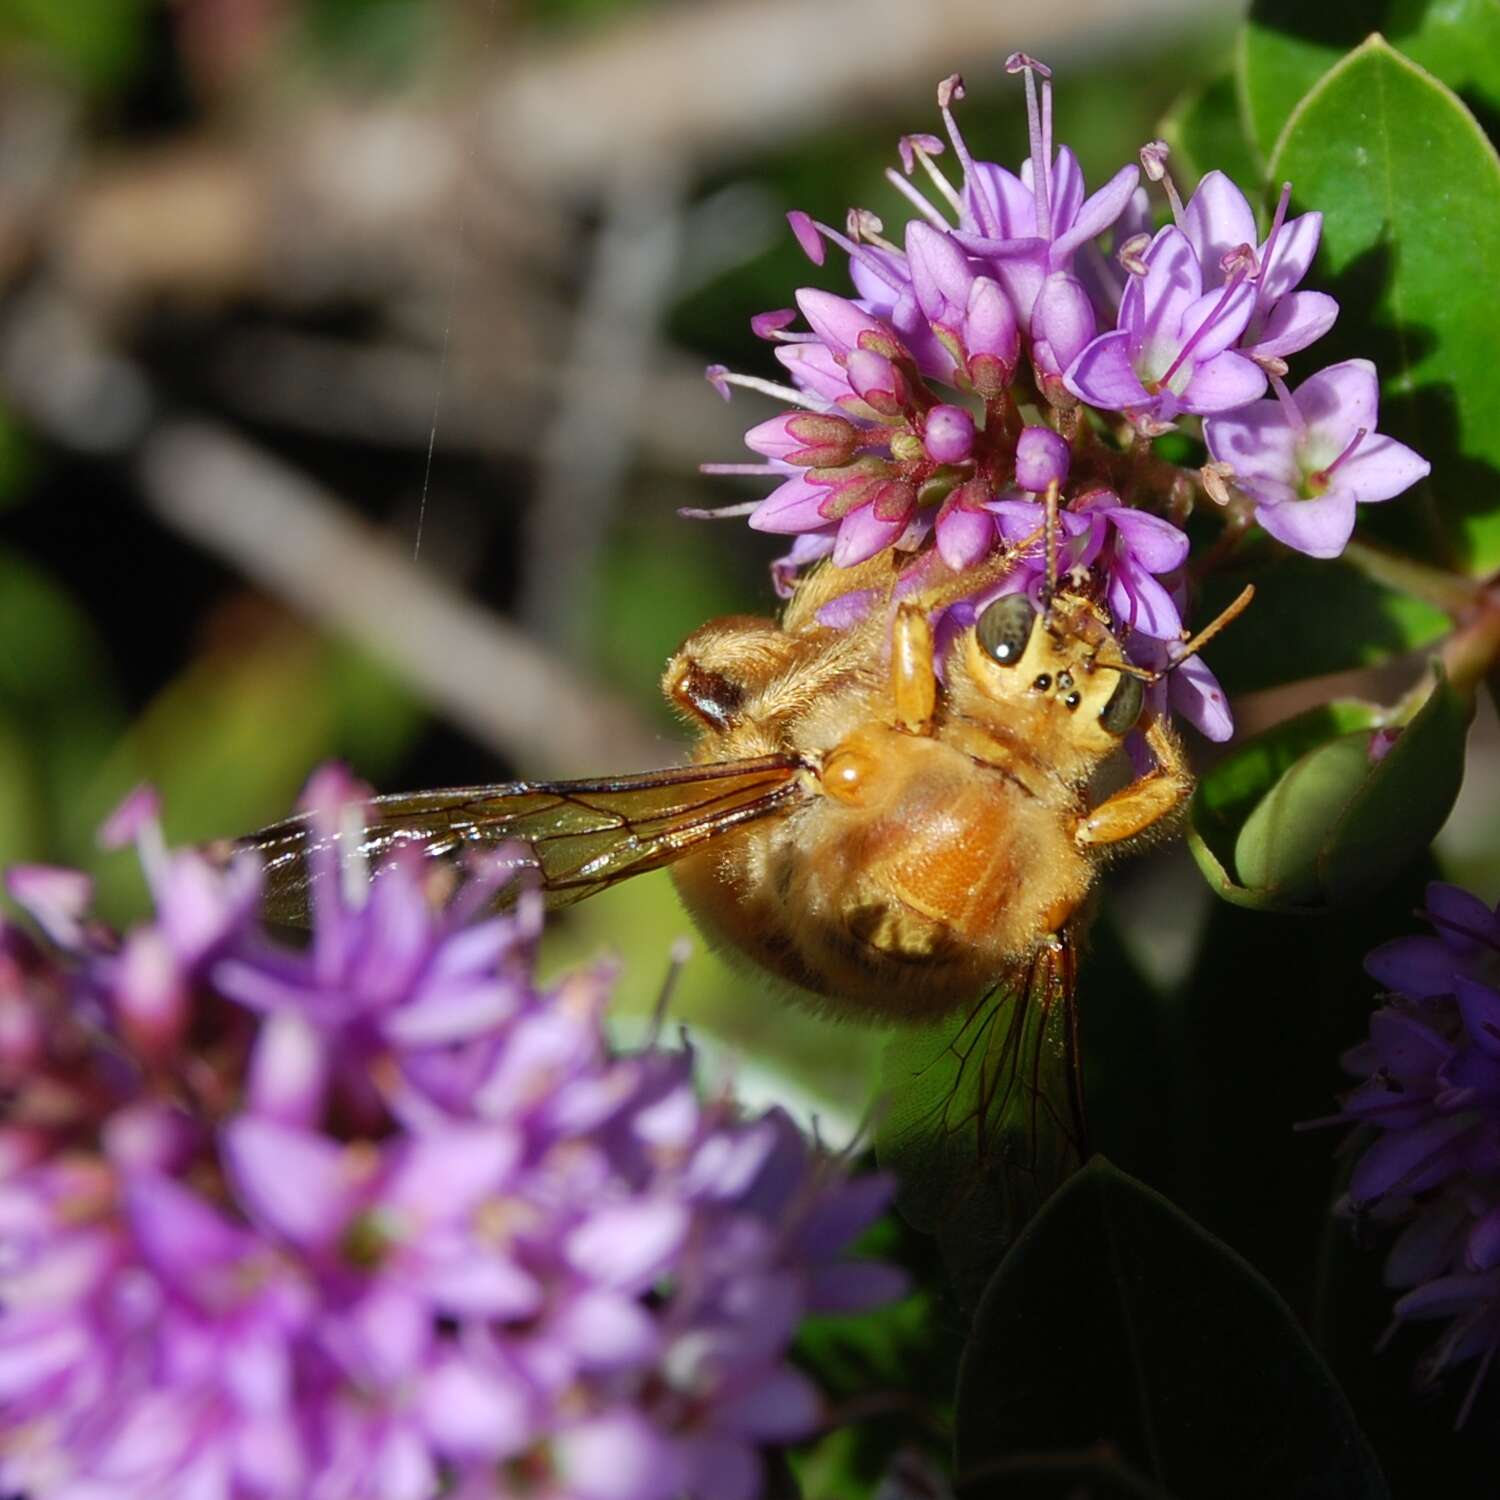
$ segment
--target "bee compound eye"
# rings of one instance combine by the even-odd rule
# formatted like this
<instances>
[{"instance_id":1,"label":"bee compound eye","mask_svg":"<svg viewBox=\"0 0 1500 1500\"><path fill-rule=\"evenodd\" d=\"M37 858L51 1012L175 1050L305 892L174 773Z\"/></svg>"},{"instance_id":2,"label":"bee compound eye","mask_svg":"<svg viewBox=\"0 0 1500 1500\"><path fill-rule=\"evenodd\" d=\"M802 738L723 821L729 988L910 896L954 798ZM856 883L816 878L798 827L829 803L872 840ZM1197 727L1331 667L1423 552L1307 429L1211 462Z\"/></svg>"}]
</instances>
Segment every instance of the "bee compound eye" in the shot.
<instances>
[{"instance_id":1,"label":"bee compound eye","mask_svg":"<svg viewBox=\"0 0 1500 1500\"><path fill-rule=\"evenodd\" d=\"M1099 716L1100 725L1110 734L1123 737L1135 726L1139 719L1144 705L1144 686L1139 678L1122 673L1114 689Z\"/></svg>"},{"instance_id":2,"label":"bee compound eye","mask_svg":"<svg viewBox=\"0 0 1500 1500\"><path fill-rule=\"evenodd\" d=\"M981 612L976 625L976 637L981 648L996 662L1003 665L1013 665L1020 659L1026 648L1037 613L1025 594L1011 594L994 601Z\"/></svg>"}]
</instances>

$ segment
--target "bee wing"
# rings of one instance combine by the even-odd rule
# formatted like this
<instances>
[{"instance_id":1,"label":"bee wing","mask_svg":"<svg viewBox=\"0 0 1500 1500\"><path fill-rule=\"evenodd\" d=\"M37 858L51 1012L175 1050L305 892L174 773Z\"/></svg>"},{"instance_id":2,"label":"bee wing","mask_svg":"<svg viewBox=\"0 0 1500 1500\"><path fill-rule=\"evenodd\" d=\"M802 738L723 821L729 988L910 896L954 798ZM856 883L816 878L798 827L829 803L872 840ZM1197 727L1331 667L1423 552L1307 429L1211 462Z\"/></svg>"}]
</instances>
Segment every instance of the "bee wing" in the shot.
<instances>
[{"instance_id":1,"label":"bee wing","mask_svg":"<svg viewBox=\"0 0 1500 1500\"><path fill-rule=\"evenodd\" d=\"M238 841L235 847L259 852L265 869L265 911L269 920L305 926L315 851L349 838L377 873L382 857L398 849L416 848L427 859L450 862L470 851L492 850L516 841L530 847L519 863L535 871L551 906L572 903L635 874L661 868L727 831L790 806L804 791L801 760L792 755L775 755L598 780L508 783L380 796L368 805L363 825L319 839L307 815L297 815Z\"/></svg>"},{"instance_id":2,"label":"bee wing","mask_svg":"<svg viewBox=\"0 0 1500 1500\"><path fill-rule=\"evenodd\" d=\"M1043 945L1034 957L1005 977L969 1011L915 1034L902 1033L887 1043L883 1068L890 1109L876 1137L879 1155L899 1175L898 1202L908 1220L937 1236L961 1300L973 1305L1000 1255L1048 1196L1080 1165L1087 1153L1075 992L1076 953L1066 933Z\"/></svg>"}]
</instances>

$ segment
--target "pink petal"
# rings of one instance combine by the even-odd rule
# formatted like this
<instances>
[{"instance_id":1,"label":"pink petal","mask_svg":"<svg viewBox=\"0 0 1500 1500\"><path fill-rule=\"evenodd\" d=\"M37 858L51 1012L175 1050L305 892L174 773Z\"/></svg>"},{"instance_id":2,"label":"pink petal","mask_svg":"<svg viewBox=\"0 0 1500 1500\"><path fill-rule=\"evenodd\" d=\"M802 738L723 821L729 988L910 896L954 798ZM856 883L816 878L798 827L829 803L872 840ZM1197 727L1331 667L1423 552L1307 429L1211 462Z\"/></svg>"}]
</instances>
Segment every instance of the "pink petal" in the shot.
<instances>
[{"instance_id":1,"label":"pink petal","mask_svg":"<svg viewBox=\"0 0 1500 1500\"><path fill-rule=\"evenodd\" d=\"M1231 410L1254 401L1264 393L1267 383L1265 372L1251 360L1227 350L1196 366L1191 380L1179 399L1182 409L1199 414L1206 414Z\"/></svg>"},{"instance_id":2,"label":"pink petal","mask_svg":"<svg viewBox=\"0 0 1500 1500\"><path fill-rule=\"evenodd\" d=\"M1309 556L1328 559L1339 556L1353 532L1356 507L1353 496L1337 492L1331 492L1314 500L1293 500L1278 504L1257 506L1256 519L1268 533L1286 545Z\"/></svg>"},{"instance_id":3,"label":"pink petal","mask_svg":"<svg viewBox=\"0 0 1500 1500\"><path fill-rule=\"evenodd\" d=\"M1392 498L1427 476L1431 470L1430 464L1413 450L1389 437L1376 433L1366 438L1332 475L1332 486L1340 492L1350 493L1360 503L1375 503Z\"/></svg>"},{"instance_id":4,"label":"pink petal","mask_svg":"<svg viewBox=\"0 0 1500 1500\"><path fill-rule=\"evenodd\" d=\"M1140 286L1140 333L1149 341L1176 342L1188 308L1202 295L1202 272L1191 245L1180 231L1170 225L1160 230L1145 256L1148 269L1145 279L1132 278L1132 286Z\"/></svg>"},{"instance_id":5,"label":"pink petal","mask_svg":"<svg viewBox=\"0 0 1500 1500\"><path fill-rule=\"evenodd\" d=\"M1300 351L1327 333L1337 319L1339 308L1336 299L1324 293L1309 291L1292 293L1282 298L1273 309L1253 347L1257 353L1266 356L1282 357Z\"/></svg>"},{"instance_id":6,"label":"pink petal","mask_svg":"<svg viewBox=\"0 0 1500 1500\"><path fill-rule=\"evenodd\" d=\"M794 534L817 529L825 523L818 509L828 498L830 492L827 485L815 486L799 475L786 481L762 501L748 519L749 526L753 529L776 534Z\"/></svg>"},{"instance_id":7,"label":"pink petal","mask_svg":"<svg viewBox=\"0 0 1500 1500\"><path fill-rule=\"evenodd\" d=\"M341 1234L356 1206L356 1196L341 1147L325 1137L274 1122L241 1115L223 1128L222 1151L225 1167L245 1208L274 1232L300 1245L324 1246Z\"/></svg>"},{"instance_id":8,"label":"pink petal","mask_svg":"<svg viewBox=\"0 0 1500 1500\"><path fill-rule=\"evenodd\" d=\"M1257 246L1258 232L1254 212L1241 190L1222 171L1214 170L1203 177L1185 206L1182 227L1204 269L1206 285L1222 285L1225 278L1221 266L1222 257L1242 245Z\"/></svg>"},{"instance_id":9,"label":"pink petal","mask_svg":"<svg viewBox=\"0 0 1500 1500\"><path fill-rule=\"evenodd\" d=\"M1141 382L1130 360L1131 335L1123 330L1099 336L1077 357L1064 376L1064 383L1070 391L1088 404L1108 410L1150 407L1155 402Z\"/></svg>"},{"instance_id":10,"label":"pink petal","mask_svg":"<svg viewBox=\"0 0 1500 1500\"><path fill-rule=\"evenodd\" d=\"M649 1284L675 1259L687 1235L690 1220L688 1210L682 1204L664 1199L624 1203L602 1207L568 1236L563 1249L569 1265L603 1286L635 1291Z\"/></svg>"},{"instance_id":11,"label":"pink petal","mask_svg":"<svg viewBox=\"0 0 1500 1500\"><path fill-rule=\"evenodd\" d=\"M1317 251L1322 227L1322 213L1311 212L1284 222L1273 249L1274 258L1270 263L1262 265L1260 276L1263 304L1269 304L1282 298L1300 283L1310 267Z\"/></svg>"},{"instance_id":12,"label":"pink petal","mask_svg":"<svg viewBox=\"0 0 1500 1500\"><path fill-rule=\"evenodd\" d=\"M1361 427L1373 434L1377 425L1379 387L1375 366L1368 359L1354 359L1325 368L1301 383L1293 393L1296 404L1306 420L1309 431L1303 447L1317 454L1319 463L1331 462L1348 444Z\"/></svg>"},{"instance_id":13,"label":"pink petal","mask_svg":"<svg viewBox=\"0 0 1500 1500\"><path fill-rule=\"evenodd\" d=\"M1193 725L1207 738L1216 742L1228 741L1234 733L1234 724L1225 693L1209 667L1195 655L1174 668L1169 679L1169 694L1174 711Z\"/></svg>"},{"instance_id":14,"label":"pink petal","mask_svg":"<svg viewBox=\"0 0 1500 1500\"><path fill-rule=\"evenodd\" d=\"M552 1441L569 1500L668 1500L680 1492L684 1467L677 1451L655 1427L634 1410L616 1409L592 1418L558 1434Z\"/></svg>"},{"instance_id":15,"label":"pink petal","mask_svg":"<svg viewBox=\"0 0 1500 1500\"><path fill-rule=\"evenodd\" d=\"M873 503L867 503L851 512L840 522L832 557L834 565L840 567L851 567L877 554L896 541L905 529L906 519L887 521L874 514Z\"/></svg>"},{"instance_id":16,"label":"pink petal","mask_svg":"<svg viewBox=\"0 0 1500 1500\"><path fill-rule=\"evenodd\" d=\"M1139 168L1133 164L1123 168L1102 188L1087 199L1067 233L1053 241L1048 263L1054 270L1063 270L1067 257L1084 244L1096 238L1117 221L1128 204L1139 180Z\"/></svg>"}]
</instances>

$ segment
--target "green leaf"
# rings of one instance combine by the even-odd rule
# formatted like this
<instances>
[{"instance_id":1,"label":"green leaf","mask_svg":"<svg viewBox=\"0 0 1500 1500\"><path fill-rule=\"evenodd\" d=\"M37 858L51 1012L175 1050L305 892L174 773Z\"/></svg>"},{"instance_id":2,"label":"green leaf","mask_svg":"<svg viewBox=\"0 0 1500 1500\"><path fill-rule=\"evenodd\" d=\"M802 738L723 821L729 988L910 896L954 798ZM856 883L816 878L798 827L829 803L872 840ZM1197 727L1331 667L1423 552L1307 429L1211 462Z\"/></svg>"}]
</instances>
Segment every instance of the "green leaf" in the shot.
<instances>
[{"instance_id":1,"label":"green leaf","mask_svg":"<svg viewBox=\"0 0 1500 1500\"><path fill-rule=\"evenodd\" d=\"M1424 704L1378 761L1371 758L1372 731L1387 716L1360 704L1333 704L1303 714L1242 747L1208 776L1194 797L1188 843L1211 885L1229 901L1262 909L1307 913L1351 905L1368 898L1430 844L1446 820L1462 784L1466 738L1474 706L1440 677Z\"/></svg>"},{"instance_id":2,"label":"green leaf","mask_svg":"<svg viewBox=\"0 0 1500 1500\"><path fill-rule=\"evenodd\" d=\"M1413 447L1433 464L1430 478L1387 505L1361 507L1361 523L1412 552L1480 576L1500 565L1500 367L1488 303L1500 257L1500 160L1472 115L1448 88L1375 36L1329 71L1289 117L1271 160L1272 181L1292 180L1299 205L1323 212L1322 258L1343 311L1340 321L1317 349L1320 364L1355 356L1374 359L1386 384L1379 429Z\"/></svg>"},{"instance_id":3,"label":"green leaf","mask_svg":"<svg viewBox=\"0 0 1500 1500\"><path fill-rule=\"evenodd\" d=\"M1235 880L1235 848L1241 829L1256 807L1303 755L1341 735L1378 726L1383 711L1375 704L1349 699L1330 702L1278 724L1268 732L1240 744L1199 782L1191 805L1188 838L1190 848L1208 882L1221 896L1238 904L1257 906L1264 904Z\"/></svg>"},{"instance_id":4,"label":"green leaf","mask_svg":"<svg viewBox=\"0 0 1500 1500\"><path fill-rule=\"evenodd\" d=\"M1381 583L1344 562L1317 560L1284 550L1272 555L1267 549L1250 565L1214 575L1206 584L1194 618L1210 620L1251 581L1258 593L1246 617L1213 642L1208 655L1213 671L1230 696L1382 662L1436 642L1453 627L1449 616L1429 603Z\"/></svg>"},{"instance_id":5,"label":"green leaf","mask_svg":"<svg viewBox=\"0 0 1500 1500\"><path fill-rule=\"evenodd\" d=\"M1221 170L1250 192L1260 180L1262 168L1247 134L1234 78L1227 73L1182 95L1161 123L1158 131L1171 147L1174 172L1184 192L1210 170Z\"/></svg>"},{"instance_id":6,"label":"green leaf","mask_svg":"<svg viewBox=\"0 0 1500 1500\"><path fill-rule=\"evenodd\" d=\"M1378 1466L1342 1394L1280 1297L1247 1263L1156 1193L1097 1157L1049 1202L1003 1262L980 1304L959 1380L955 1446L961 1475L1016 1455L1061 1450L1074 1454L1105 1443L1135 1469L1175 1493L1226 1500L1375 1500L1388 1494Z\"/></svg>"},{"instance_id":7,"label":"green leaf","mask_svg":"<svg viewBox=\"0 0 1500 1500\"><path fill-rule=\"evenodd\" d=\"M1394 45L1460 95L1491 127L1500 112L1500 4L1495 0L1325 0L1314 6L1302 0L1258 0L1252 5L1239 53L1239 84L1252 136L1263 157L1269 157L1283 126L1301 99L1340 58L1374 31L1382 32Z\"/></svg>"}]
</instances>

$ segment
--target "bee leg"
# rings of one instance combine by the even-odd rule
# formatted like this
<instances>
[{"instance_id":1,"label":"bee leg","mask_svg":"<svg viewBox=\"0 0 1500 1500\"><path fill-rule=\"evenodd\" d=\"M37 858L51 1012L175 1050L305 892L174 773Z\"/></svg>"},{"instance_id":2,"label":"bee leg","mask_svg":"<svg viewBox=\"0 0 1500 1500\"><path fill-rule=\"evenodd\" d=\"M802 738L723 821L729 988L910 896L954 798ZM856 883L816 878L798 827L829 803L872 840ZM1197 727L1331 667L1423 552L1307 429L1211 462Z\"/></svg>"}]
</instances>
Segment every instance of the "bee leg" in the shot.
<instances>
[{"instance_id":1,"label":"bee leg","mask_svg":"<svg viewBox=\"0 0 1500 1500\"><path fill-rule=\"evenodd\" d=\"M1074 836L1077 843L1084 846L1115 844L1139 835L1179 810L1191 794L1193 784L1179 740L1163 720L1155 718L1144 730L1158 768L1121 789L1078 819Z\"/></svg>"},{"instance_id":2,"label":"bee leg","mask_svg":"<svg viewBox=\"0 0 1500 1500\"><path fill-rule=\"evenodd\" d=\"M891 656L891 687L895 727L916 735L928 736L933 733L937 693L932 630L926 610L908 602L899 607L893 622Z\"/></svg>"}]
</instances>

